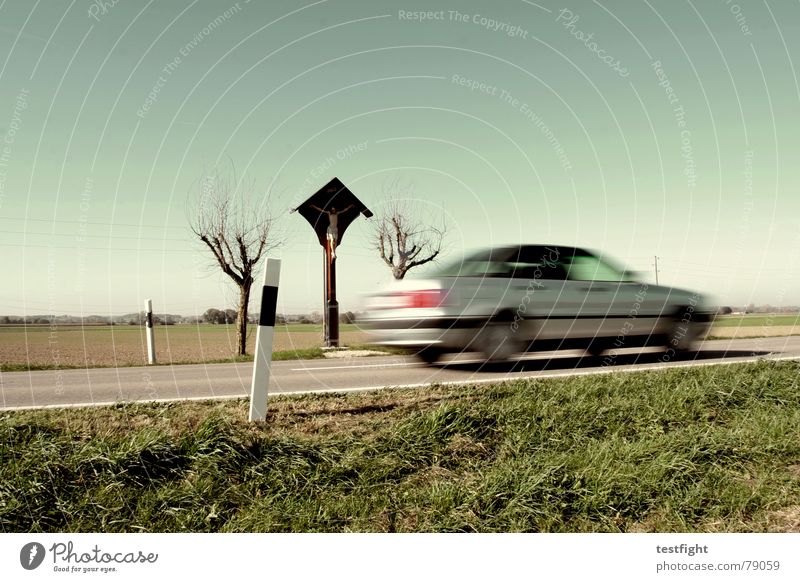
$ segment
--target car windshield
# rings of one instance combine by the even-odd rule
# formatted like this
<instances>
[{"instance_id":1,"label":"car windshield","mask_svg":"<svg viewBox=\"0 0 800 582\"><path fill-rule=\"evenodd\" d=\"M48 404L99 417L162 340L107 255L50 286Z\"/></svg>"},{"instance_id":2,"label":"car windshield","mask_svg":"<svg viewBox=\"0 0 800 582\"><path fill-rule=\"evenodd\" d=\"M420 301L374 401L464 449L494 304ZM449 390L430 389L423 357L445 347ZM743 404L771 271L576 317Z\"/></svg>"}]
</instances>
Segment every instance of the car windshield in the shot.
<instances>
[{"instance_id":1,"label":"car windshield","mask_svg":"<svg viewBox=\"0 0 800 582\"><path fill-rule=\"evenodd\" d=\"M583 255L565 256L563 262L567 272L567 276L569 280L588 281L621 282L629 282L634 280L629 272L621 269L607 260L589 254Z\"/></svg>"}]
</instances>

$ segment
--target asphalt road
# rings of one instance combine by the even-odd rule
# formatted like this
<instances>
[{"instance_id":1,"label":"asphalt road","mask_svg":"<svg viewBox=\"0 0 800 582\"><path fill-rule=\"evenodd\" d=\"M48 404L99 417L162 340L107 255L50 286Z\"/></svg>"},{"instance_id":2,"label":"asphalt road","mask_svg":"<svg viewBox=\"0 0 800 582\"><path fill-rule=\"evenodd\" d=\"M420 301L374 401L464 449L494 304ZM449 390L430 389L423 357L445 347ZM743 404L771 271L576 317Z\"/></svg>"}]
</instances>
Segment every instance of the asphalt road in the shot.
<instances>
[{"instance_id":1,"label":"asphalt road","mask_svg":"<svg viewBox=\"0 0 800 582\"><path fill-rule=\"evenodd\" d=\"M428 368L412 358L398 356L282 361L273 363L269 393L273 395L312 392L338 392L427 385L431 383L480 383L528 377L550 377L681 366L693 366L770 359L800 359L800 336L770 338L705 341L697 351L667 362L662 361L663 352L651 350L624 350L614 357L591 357L577 351L534 353L512 363L485 365L467 354ZM0 410L57 407L104 405L128 401L163 401L236 398L249 396L253 363L229 364L187 365L0 373Z\"/></svg>"}]
</instances>

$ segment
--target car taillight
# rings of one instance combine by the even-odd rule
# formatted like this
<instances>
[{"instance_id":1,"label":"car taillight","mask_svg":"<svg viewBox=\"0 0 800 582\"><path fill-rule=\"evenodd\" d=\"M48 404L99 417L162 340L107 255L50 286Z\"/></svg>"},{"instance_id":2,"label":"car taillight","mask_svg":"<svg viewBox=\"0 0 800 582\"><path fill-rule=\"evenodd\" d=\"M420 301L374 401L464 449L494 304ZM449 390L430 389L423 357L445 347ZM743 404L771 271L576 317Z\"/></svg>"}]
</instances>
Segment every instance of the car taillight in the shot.
<instances>
[{"instance_id":1,"label":"car taillight","mask_svg":"<svg viewBox=\"0 0 800 582\"><path fill-rule=\"evenodd\" d=\"M441 306L443 304L447 294L446 290L440 289L435 289L431 290L419 290L403 292L399 294L402 298L404 307L417 309L422 308L433 308Z\"/></svg>"}]
</instances>

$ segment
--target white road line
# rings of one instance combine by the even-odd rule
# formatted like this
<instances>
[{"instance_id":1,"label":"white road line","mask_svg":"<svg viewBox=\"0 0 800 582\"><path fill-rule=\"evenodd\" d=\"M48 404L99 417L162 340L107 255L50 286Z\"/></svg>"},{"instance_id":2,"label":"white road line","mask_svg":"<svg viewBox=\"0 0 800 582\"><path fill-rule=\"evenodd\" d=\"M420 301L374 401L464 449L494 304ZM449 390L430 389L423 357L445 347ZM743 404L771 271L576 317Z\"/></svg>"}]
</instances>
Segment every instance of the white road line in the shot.
<instances>
[{"instance_id":1,"label":"white road line","mask_svg":"<svg viewBox=\"0 0 800 582\"><path fill-rule=\"evenodd\" d=\"M323 366L299 368L291 368L290 371L312 371L321 370L344 369L375 368L397 367L408 366L417 366L422 364L415 361L413 362L408 362L388 364L357 364L333 366ZM574 355L568 355L559 354L556 356L548 357L546 352L539 352L536 357L524 358L520 358L519 361L524 362L546 359L561 359L574 358ZM461 359L442 362L442 366L446 368L450 365L478 364L483 363L483 360L475 359Z\"/></svg>"},{"instance_id":2,"label":"white road line","mask_svg":"<svg viewBox=\"0 0 800 582\"><path fill-rule=\"evenodd\" d=\"M290 371L315 371L322 370L345 369L376 368L396 367L409 366L414 366L419 365L415 362L404 362L402 363L378 364L346 365L332 366L303 367L305 368L291 368Z\"/></svg>"}]
</instances>

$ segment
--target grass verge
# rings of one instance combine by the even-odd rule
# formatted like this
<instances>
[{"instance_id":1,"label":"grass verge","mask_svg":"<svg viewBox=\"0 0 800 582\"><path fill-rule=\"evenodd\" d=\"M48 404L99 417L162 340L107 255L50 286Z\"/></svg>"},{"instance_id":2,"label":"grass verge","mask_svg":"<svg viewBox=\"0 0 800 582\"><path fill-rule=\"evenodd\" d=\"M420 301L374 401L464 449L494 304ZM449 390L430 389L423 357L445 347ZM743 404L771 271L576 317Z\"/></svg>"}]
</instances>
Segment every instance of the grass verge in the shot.
<instances>
[{"instance_id":1,"label":"grass verge","mask_svg":"<svg viewBox=\"0 0 800 582\"><path fill-rule=\"evenodd\" d=\"M265 424L246 423L247 402L144 404L92 409L29 411L0 414L0 532L113 532L474 531L617 532L621 531L706 532L800 531L800 364L788 362L767 362L482 385L274 398Z\"/></svg>"},{"instance_id":2,"label":"grass verge","mask_svg":"<svg viewBox=\"0 0 800 582\"><path fill-rule=\"evenodd\" d=\"M719 327L762 327L767 328L775 326L789 326L800 325L800 314L760 314L715 316L713 325Z\"/></svg>"},{"instance_id":3,"label":"grass verge","mask_svg":"<svg viewBox=\"0 0 800 582\"><path fill-rule=\"evenodd\" d=\"M741 334L736 334L735 338L728 336L722 336L710 334L705 337L706 340L715 340L748 339L765 339L769 338L772 339L783 337L792 337L800 335L800 333L790 333L778 335L772 335L761 333L743 333Z\"/></svg>"}]
</instances>

